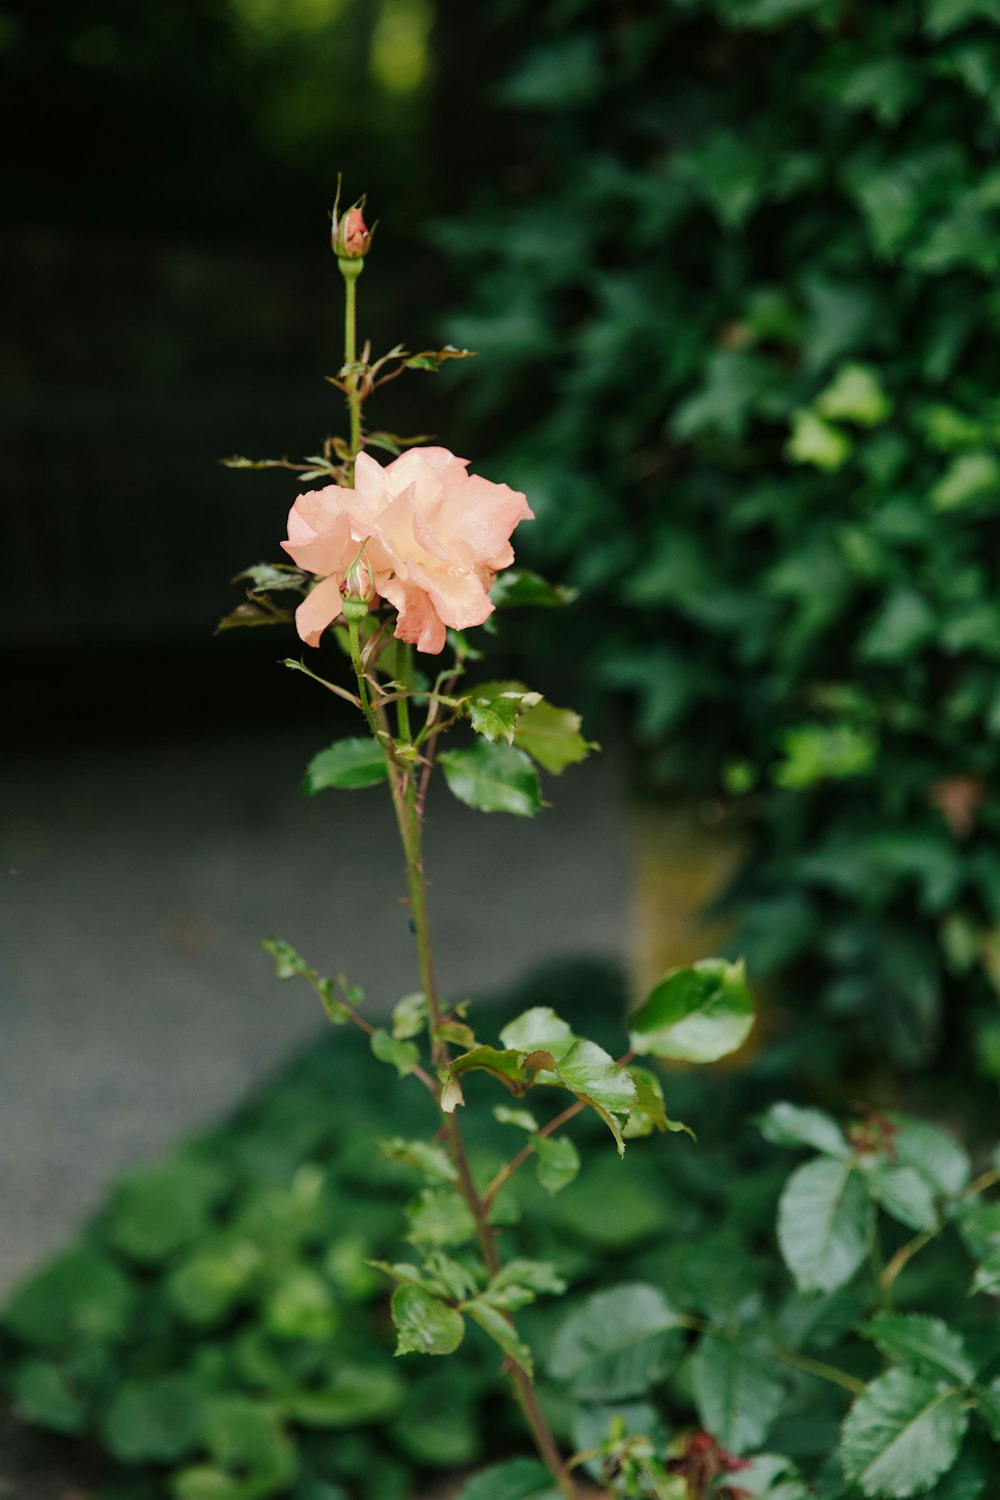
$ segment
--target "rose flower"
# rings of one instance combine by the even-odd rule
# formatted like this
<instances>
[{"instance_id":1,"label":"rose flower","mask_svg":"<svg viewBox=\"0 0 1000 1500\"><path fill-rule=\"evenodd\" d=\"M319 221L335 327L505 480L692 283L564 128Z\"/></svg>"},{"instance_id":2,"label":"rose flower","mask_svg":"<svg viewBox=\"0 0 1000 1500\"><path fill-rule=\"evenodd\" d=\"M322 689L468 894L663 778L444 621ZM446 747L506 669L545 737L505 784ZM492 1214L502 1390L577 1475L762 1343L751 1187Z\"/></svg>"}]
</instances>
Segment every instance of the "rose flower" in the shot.
<instances>
[{"instance_id":1,"label":"rose flower","mask_svg":"<svg viewBox=\"0 0 1000 1500\"><path fill-rule=\"evenodd\" d=\"M460 630L482 623L494 609L488 595L497 571L514 562L510 534L521 520L534 518L523 494L467 472L467 462L441 447L412 448L384 468L364 452L356 458L353 489L333 485L299 495L289 514L288 539L281 544L299 567L321 577L295 613L299 637L316 647L324 630L341 614L343 579L362 550L377 593L398 610L395 636L430 654L443 649L446 626Z\"/></svg>"}]
</instances>

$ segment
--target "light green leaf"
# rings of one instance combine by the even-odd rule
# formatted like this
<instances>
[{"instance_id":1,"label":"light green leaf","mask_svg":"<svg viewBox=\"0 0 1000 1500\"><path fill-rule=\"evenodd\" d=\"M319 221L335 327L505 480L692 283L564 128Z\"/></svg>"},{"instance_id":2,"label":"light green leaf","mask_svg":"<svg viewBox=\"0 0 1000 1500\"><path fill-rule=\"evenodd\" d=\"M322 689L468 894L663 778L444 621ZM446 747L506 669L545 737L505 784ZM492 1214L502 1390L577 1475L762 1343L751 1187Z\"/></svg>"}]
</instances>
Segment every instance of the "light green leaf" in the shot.
<instances>
[{"instance_id":1,"label":"light green leaf","mask_svg":"<svg viewBox=\"0 0 1000 1500\"><path fill-rule=\"evenodd\" d=\"M420 1034L426 1025L428 1011L426 998L422 991L406 995L399 1000L392 1011L392 1035L395 1040L400 1041L409 1039Z\"/></svg>"},{"instance_id":2,"label":"light green leaf","mask_svg":"<svg viewBox=\"0 0 1000 1500\"><path fill-rule=\"evenodd\" d=\"M521 716L541 703L541 695L524 688L522 684L514 682L494 682L477 686L467 702L466 708L473 728L489 742L503 740L509 745L513 744L516 727Z\"/></svg>"},{"instance_id":3,"label":"light green leaf","mask_svg":"<svg viewBox=\"0 0 1000 1500\"><path fill-rule=\"evenodd\" d=\"M557 1062L571 1049L576 1039L571 1027L549 1007L537 1006L524 1012L504 1027L499 1036L504 1048L527 1054L537 1051L549 1051Z\"/></svg>"},{"instance_id":4,"label":"light green leaf","mask_svg":"<svg viewBox=\"0 0 1000 1500\"><path fill-rule=\"evenodd\" d=\"M529 1110L510 1107L503 1105L498 1105L493 1108L493 1116L499 1123L512 1125L519 1129L532 1133L537 1132L538 1128L538 1123L534 1115Z\"/></svg>"},{"instance_id":5,"label":"light green leaf","mask_svg":"<svg viewBox=\"0 0 1000 1500\"><path fill-rule=\"evenodd\" d=\"M917 1314L895 1315L882 1314L870 1320L859 1329L862 1336L871 1339L888 1358L911 1366L919 1373L932 1379L967 1385L973 1381L976 1371L960 1335L939 1318Z\"/></svg>"},{"instance_id":6,"label":"light green leaf","mask_svg":"<svg viewBox=\"0 0 1000 1500\"><path fill-rule=\"evenodd\" d=\"M466 1202L457 1191L449 1187L430 1187L422 1190L405 1208L408 1226L407 1238L412 1244L441 1247L463 1244L475 1237L475 1224Z\"/></svg>"},{"instance_id":7,"label":"light green leaf","mask_svg":"<svg viewBox=\"0 0 1000 1500\"><path fill-rule=\"evenodd\" d=\"M648 1069L632 1066L629 1070L636 1087L636 1099L623 1131L625 1140L642 1138L651 1134L654 1130L665 1131L669 1123L666 1115L662 1087L659 1078Z\"/></svg>"},{"instance_id":8,"label":"light green leaf","mask_svg":"<svg viewBox=\"0 0 1000 1500\"><path fill-rule=\"evenodd\" d=\"M788 1180L779 1203L777 1231L780 1250L800 1290L833 1291L854 1273L867 1251L871 1221L870 1200L859 1175L849 1163L822 1157L800 1166Z\"/></svg>"},{"instance_id":9,"label":"light green leaf","mask_svg":"<svg viewBox=\"0 0 1000 1500\"><path fill-rule=\"evenodd\" d=\"M785 1102L778 1102L770 1107L756 1122L766 1140L778 1146L808 1146L833 1157L848 1157L851 1153L843 1132L831 1116L816 1108L804 1108Z\"/></svg>"},{"instance_id":10,"label":"light green leaf","mask_svg":"<svg viewBox=\"0 0 1000 1500\"><path fill-rule=\"evenodd\" d=\"M529 1500L552 1489L552 1477L548 1469L534 1459L514 1458L480 1471L467 1481L458 1496L458 1500Z\"/></svg>"},{"instance_id":11,"label":"light green leaf","mask_svg":"<svg viewBox=\"0 0 1000 1500\"><path fill-rule=\"evenodd\" d=\"M707 1333L701 1340L693 1358L692 1375L695 1398L702 1425L730 1449L739 1454L761 1445L781 1406L784 1386L775 1361L743 1331L737 1338Z\"/></svg>"},{"instance_id":12,"label":"light green leaf","mask_svg":"<svg viewBox=\"0 0 1000 1500\"><path fill-rule=\"evenodd\" d=\"M892 1112L890 1118L896 1130L893 1140L894 1157L899 1163L913 1167L930 1181L938 1193L945 1197L954 1197L961 1193L968 1184L971 1177L971 1162L963 1145L950 1132L928 1122Z\"/></svg>"},{"instance_id":13,"label":"light green leaf","mask_svg":"<svg viewBox=\"0 0 1000 1500\"><path fill-rule=\"evenodd\" d=\"M785 447L785 453L792 462L810 465L821 470L832 472L841 469L851 456L854 448L853 440L843 431L825 420L813 410L806 408L794 412L792 420L792 433Z\"/></svg>"},{"instance_id":14,"label":"light green leaf","mask_svg":"<svg viewBox=\"0 0 1000 1500\"><path fill-rule=\"evenodd\" d=\"M506 1356L520 1366L531 1380L534 1371L533 1360L530 1348L520 1339L513 1324L506 1315L481 1297L462 1303L462 1311L476 1322L500 1347Z\"/></svg>"},{"instance_id":15,"label":"light green leaf","mask_svg":"<svg viewBox=\"0 0 1000 1500\"><path fill-rule=\"evenodd\" d=\"M896 1368L872 1381L854 1403L842 1427L841 1454L845 1475L869 1497L909 1497L927 1490L955 1463L969 1419L962 1394L910 1371Z\"/></svg>"},{"instance_id":16,"label":"light green leaf","mask_svg":"<svg viewBox=\"0 0 1000 1500\"><path fill-rule=\"evenodd\" d=\"M533 1302L538 1295L559 1295L567 1289L565 1280L551 1263L515 1257L493 1276L482 1296L483 1300L500 1309L511 1311Z\"/></svg>"},{"instance_id":17,"label":"light green leaf","mask_svg":"<svg viewBox=\"0 0 1000 1500\"><path fill-rule=\"evenodd\" d=\"M457 1171L444 1148L422 1139L408 1140L398 1137L387 1140L381 1140L378 1145L384 1156L422 1174L428 1181L450 1183L457 1180Z\"/></svg>"},{"instance_id":18,"label":"light green leaf","mask_svg":"<svg viewBox=\"0 0 1000 1500\"><path fill-rule=\"evenodd\" d=\"M314 795L326 789L358 789L375 785L388 779L388 766L384 751L380 745L372 739L359 737L340 740L316 755L307 767L301 789L308 795Z\"/></svg>"},{"instance_id":19,"label":"light green leaf","mask_svg":"<svg viewBox=\"0 0 1000 1500\"><path fill-rule=\"evenodd\" d=\"M1000 461L991 452L972 452L957 455L930 492L929 499L938 511L951 511L982 501L993 501L1000 495Z\"/></svg>"},{"instance_id":20,"label":"light green leaf","mask_svg":"<svg viewBox=\"0 0 1000 1500\"><path fill-rule=\"evenodd\" d=\"M464 1334L464 1320L458 1311L419 1287L400 1284L393 1293L391 1303L392 1319L397 1332L396 1355L412 1352L430 1355L444 1355L452 1353L461 1344Z\"/></svg>"},{"instance_id":21,"label":"light green leaf","mask_svg":"<svg viewBox=\"0 0 1000 1500\"><path fill-rule=\"evenodd\" d=\"M602 1048L592 1041L580 1039L557 1061L558 1075L568 1089L603 1109L615 1114L628 1115L636 1101L636 1086L628 1071L620 1065Z\"/></svg>"},{"instance_id":22,"label":"light green leaf","mask_svg":"<svg viewBox=\"0 0 1000 1500\"><path fill-rule=\"evenodd\" d=\"M827 419L849 421L865 427L874 427L886 421L893 411L893 402L884 390L876 372L869 367L858 364L847 364L840 368L833 379L816 399L815 406L819 413Z\"/></svg>"},{"instance_id":23,"label":"light green leaf","mask_svg":"<svg viewBox=\"0 0 1000 1500\"><path fill-rule=\"evenodd\" d=\"M370 1035L370 1045L373 1055L379 1060L395 1067L400 1078L404 1077L411 1073L418 1064L420 1055L418 1047L411 1041L398 1041L383 1028L376 1028Z\"/></svg>"},{"instance_id":24,"label":"light green leaf","mask_svg":"<svg viewBox=\"0 0 1000 1500\"><path fill-rule=\"evenodd\" d=\"M586 741L580 732L582 722L580 716L571 710L558 708L548 702L540 702L518 718L514 732L514 743L551 774L559 774L569 766L584 761L592 750L600 749L596 743Z\"/></svg>"},{"instance_id":25,"label":"light green leaf","mask_svg":"<svg viewBox=\"0 0 1000 1500\"><path fill-rule=\"evenodd\" d=\"M934 1229L940 1225L940 1219L934 1189L930 1181L912 1166L898 1162L876 1162L871 1165L863 1164L862 1169L872 1195L883 1209L898 1221L915 1230Z\"/></svg>"},{"instance_id":26,"label":"light green leaf","mask_svg":"<svg viewBox=\"0 0 1000 1500\"><path fill-rule=\"evenodd\" d=\"M532 817L542 806L538 776L528 756L521 750L502 744L491 745L481 740L470 748L445 751L439 757L449 788L458 799L469 806L487 812L507 812L519 816Z\"/></svg>"},{"instance_id":27,"label":"light green leaf","mask_svg":"<svg viewBox=\"0 0 1000 1500\"><path fill-rule=\"evenodd\" d=\"M554 1379L569 1386L574 1396L582 1400L614 1400L640 1394L660 1383L674 1367L683 1351L684 1337L679 1316L656 1287L636 1283L593 1294L577 1307L561 1325L552 1344L547 1370Z\"/></svg>"},{"instance_id":28,"label":"light green leaf","mask_svg":"<svg viewBox=\"0 0 1000 1500\"><path fill-rule=\"evenodd\" d=\"M631 1046L638 1055L649 1054L698 1063L712 1062L736 1050L746 1038L754 1022L754 1004L747 989L743 964L708 958L688 968L671 971L630 1018Z\"/></svg>"},{"instance_id":29,"label":"light green leaf","mask_svg":"<svg viewBox=\"0 0 1000 1500\"><path fill-rule=\"evenodd\" d=\"M550 1195L554 1195L574 1180L580 1170L581 1160L577 1147L569 1137L548 1137L536 1136L533 1141L536 1158L536 1173L539 1183Z\"/></svg>"}]
</instances>

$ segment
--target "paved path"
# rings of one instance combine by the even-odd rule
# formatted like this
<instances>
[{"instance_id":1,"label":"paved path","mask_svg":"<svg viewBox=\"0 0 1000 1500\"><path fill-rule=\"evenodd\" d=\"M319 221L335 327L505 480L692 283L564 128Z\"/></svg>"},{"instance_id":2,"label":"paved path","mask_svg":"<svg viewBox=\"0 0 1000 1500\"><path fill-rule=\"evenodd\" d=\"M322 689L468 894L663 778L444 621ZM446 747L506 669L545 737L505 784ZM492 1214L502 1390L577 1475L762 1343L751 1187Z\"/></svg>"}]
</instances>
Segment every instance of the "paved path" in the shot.
<instances>
[{"instance_id":1,"label":"paved path","mask_svg":"<svg viewBox=\"0 0 1000 1500\"><path fill-rule=\"evenodd\" d=\"M387 800L378 789L306 800L295 791L303 766L323 740L298 732L142 747L30 755L10 768L0 791L0 1204L0 1294L39 1257L53 1250L96 1205L111 1178L226 1108L322 1025L306 986L277 984L258 940L269 932L284 936L326 973L342 969L368 988L373 1010L417 987L405 910L399 903L403 876ZM563 953L616 955L623 952L628 879L619 778L606 757L547 782L554 806L534 821L471 813L439 789L431 805L428 842L432 911L443 985L453 997L502 986L545 958Z\"/></svg>"}]
</instances>

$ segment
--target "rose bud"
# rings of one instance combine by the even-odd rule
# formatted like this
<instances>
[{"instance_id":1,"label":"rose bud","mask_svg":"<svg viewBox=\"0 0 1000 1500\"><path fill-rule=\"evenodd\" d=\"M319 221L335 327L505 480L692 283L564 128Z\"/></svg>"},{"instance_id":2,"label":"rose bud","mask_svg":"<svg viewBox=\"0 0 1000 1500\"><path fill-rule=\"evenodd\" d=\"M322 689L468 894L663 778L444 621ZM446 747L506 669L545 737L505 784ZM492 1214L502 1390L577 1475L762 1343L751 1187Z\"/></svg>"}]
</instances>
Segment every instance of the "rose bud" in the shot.
<instances>
[{"instance_id":1,"label":"rose bud","mask_svg":"<svg viewBox=\"0 0 1000 1500\"><path fill-rule=\"evenodd\" d=\"M331 243L334 252L339 259L356 260L363 258L367 254L371 244L372 234L365 223L362 210L364 200L362 199L339 217L335 205L332 217Z\"/></svg>"},{"instance_id":2,"label":"rose bud","mask_svg":"<svg viewBox=\"0 0 1000 1500\"><path fill-rule=\"evenodd\" d=\"M343 615L348 620L357 620L364 618L375 595L374 579L367 561L362 553L357 556L348 569L340 585L340 590L343 600Z\"/></svg>"}]
</instances>

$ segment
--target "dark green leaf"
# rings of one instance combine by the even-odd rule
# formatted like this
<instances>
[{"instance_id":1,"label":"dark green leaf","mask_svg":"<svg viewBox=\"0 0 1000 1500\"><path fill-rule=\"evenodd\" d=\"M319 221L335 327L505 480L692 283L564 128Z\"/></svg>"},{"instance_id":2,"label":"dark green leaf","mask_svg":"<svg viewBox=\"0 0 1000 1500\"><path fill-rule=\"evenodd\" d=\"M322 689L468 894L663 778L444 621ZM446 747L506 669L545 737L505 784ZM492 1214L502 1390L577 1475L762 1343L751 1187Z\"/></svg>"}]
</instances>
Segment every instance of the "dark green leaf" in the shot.
<instances>
[{"instance_id":1,"label":"dark green leaf","mask_svg":"<svg viewBox=\"0 0 1000 1500\"><path fill-rule=\"evenodd\" d=\"M393 1322L397 1332L397 1355L411 1352L432 1355L450 1354L461 1344L464 1334L464 1320L458 1311L419 1287L400 1284L393 1293L391 1303Z\"/></svg>"},{"instance_id":2,"label":"dark green leaf","mask_svg":"<svg viewBox=\"0 0 1000 1500\"><path fill-rule=\"evenodd\" d=\"M678 1315L657 1288L636 1283L593 1294L562 1323L553 1342L548 1363L549 1374L558 1381L569 1385L574 1395L581 1400L613 1400L642 1393L658 1384L677 1363L683 1348L684 1337Z\"/></svg>"},{"instance_id":3,"label":"dark green leaf","mask_svg":"<svg viewBox=\"0 0 1000 1500\"><path fill-rule=\"evenodd\" d=\"M200 1435L201 1415L200 1393L192 1382L179 1376L164 1376L143 1382L127 1381L120 1387L105 1416L103 1429L104 1439L111 1453L122 1462L131 1464L143 1461L170 1462L191 1451Z\"/></svg>"},{"instance_id":4,"label":"dark green leaf","mask_svg":"<svg viewBox=\"0 0 1000 1500\"><path fill-rule=\"evenodd\" d=\"M910 1497L926 1490L954 1464L969 1420L961 1393L907 1370L893 1369L870 1383L852 1407L844 1423L840 1451L846 1476L868 1496Z\"/></svg>"},{"instance_id":5,"label":"dark green leaf","mask_svg":"<svg viewBox=\"0 0 1000 1500\"><path fill-rule=\"evenodd\" d=\"M88 1344L117 1342L129 1335L136 1294L132 1283L113 1262L90 1248L79 1248L59 1256L14 1291L3 1313L4 1327L28 1344L39 1348L53 1348L80 1340Z\"/></svg>"},{"instance_id":6,"label":"dark green leaf","mask_svg":"<svg viewBox=\"0 0 1000 1500\"><path fill-rule=\"evenodd\" d=\"M743 964L708 958L690 968L673 970L650 993L630 1019L631 1043L634 1052L699 1063L712 1062L737 1049L747 1037L754 1021L753 1001L746 987Z\"/></svg>"},{"instance_id":7,"label":"dark green leaf","mask_svg":"<svg viewBox=\"0 0 1000 1500\"><path fill-rule=\"evenodd\" d=\"M860 1333L874 1342L881 1352L891 1359L904 1363L931 1379L967 1385L975 1378L975 1367L964 1346L961 1336L939 1318L916 1314L897 1315L881 1314L861 1327Z\"/></svg>"},{"instance_id":8,"label":"dark green leaf","mask_svg":"<svg viewBox=\"0 0 1000 1500\"><path fill-rule=\"evenodd\" d=\"M766 1141L779 1146L807 1146L834 1157L850 1156L850 1149L842 1131L833 1118L824 1112L814 1108L804 1108L785 1102L778 1102L770 1107L756 1122Z\"/></svg>"},{"instance_id":9,"label":"dark green leaf","mask_svg":"<svg viewBox=\"0 0 1000 1500\"><path fill-rule=\"evenodd\" d=\"M388 767L384 750L374 740L365 738L348 738L337 742L316 755L308 765L301 789L310 796L327 789L359 789L375 785L388 779Z\"/></svg>"},{"instance_id":10,"label":"dark green leaf","mask_svg":"<svg viewBox=\"0 0 1000 1500\"><path fill-rule=\"evenodd\" d=\"M490 599L498 609L523 606L559 607L570 604L578 597L579 591L564 585L552 585L537 574L526 570L508 569L499 574L490 592Z\"/></svg>"},{"instance_id":11,"label":"dark green leaf","mask_svg":"<svg viewBox=\"0 0 1000 1500\"><path fill-rule=\"evenodd\" d=\"M552 1477L548 1470L536 1460L524 1458L514 1458L480 1471L467 1481L460 1492L457 1500L528 1500L551 1489Z\"/></svg>"},{"instance_id":12,"label":"dark green leaf","mask_svg":"<svg viewBox=\"0 0 1000 1500\"><path fill-rule=\"evenodd\" d=\"M539 1183L550 1195L554 1195L574 1180L580 1170L581 1162L579 1153L573 1141L568 1137L547 1137L535 1136L533 1142L536 1158L536 1173Z\"/></svg>"},{"instance_id":13,"label":"dark green leaf","mask_svg":"<svg viewBox=\"0 0 1000 1500\"><path fill-rule=\"evenodd\" d=\"M757 1346L744 1330L736 1337L706 1334L701 1340L694 1356L692 1374L695 1396L702 1425L730 1449L739 1454L761 1446L781 1406L784 1388L777 1364L767 1351Z\"/></svg>"},{"instance_id":14,"label":"dark green leaf","mask_svg":"<svg viewBox=\"0 0 1000 1500\"><path fill-rule=\"evenodd\" d=\"M449 788L458 799L469 806L487 812L506 812L525 817L532 817L542 806L537 774L528 756L521 750L502 744L491 744L481 741L472 747L442 752L439 757Z\"/></svg>"}]
</instances>

